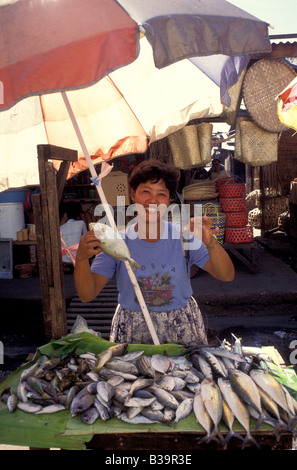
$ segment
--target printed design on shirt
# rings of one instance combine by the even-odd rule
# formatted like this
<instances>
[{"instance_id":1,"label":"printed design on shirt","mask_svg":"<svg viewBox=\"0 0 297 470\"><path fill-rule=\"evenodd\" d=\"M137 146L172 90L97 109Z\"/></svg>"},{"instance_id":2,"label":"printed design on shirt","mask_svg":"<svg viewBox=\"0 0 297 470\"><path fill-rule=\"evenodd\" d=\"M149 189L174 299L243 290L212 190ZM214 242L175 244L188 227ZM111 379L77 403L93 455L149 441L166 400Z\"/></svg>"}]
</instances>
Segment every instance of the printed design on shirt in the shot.
<instances>
[{"instance_id":1,"label":"printed design on shirt","mask_svg":"<svg viewBox=\"0 0 297 470\"><path fill-rule=\"evenodd\" d=\"M172 292L175 286L171 284L171 280L172 276L167 272L161 275L157 272L149 276L141 276L138 278L138 282L143 295L145 301L148 308L157 307L161 307L167 305L171 305L174 298ZM135 296L135 302L139 303L138 300Z\"/></svg>"}]
</instances>

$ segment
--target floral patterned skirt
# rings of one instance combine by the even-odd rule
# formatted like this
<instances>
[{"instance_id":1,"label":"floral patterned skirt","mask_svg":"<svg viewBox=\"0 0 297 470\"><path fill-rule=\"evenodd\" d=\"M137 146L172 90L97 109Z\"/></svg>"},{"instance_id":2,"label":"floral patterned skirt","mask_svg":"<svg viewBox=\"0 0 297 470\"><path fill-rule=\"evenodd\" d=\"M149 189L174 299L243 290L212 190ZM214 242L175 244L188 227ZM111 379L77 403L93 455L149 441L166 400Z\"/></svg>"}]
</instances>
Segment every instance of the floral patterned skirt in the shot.
<instances>
[{"instance_id":1,"label":"floral patterned skirt","mask_svg":"<svg viewBox=\"0 0 297 470\"><path fill-rule=\"evenodd\" d=\"M192 296L185 306L180 309L162 312L150 311L150 315L161 345L171 343L189 346L195 344L207 344L207 336L202 316L199 308L194 298ZM152 338L143 315L142 311L132 311L124 308L118 305L112 321L110 339L111 342L137 344L152 344Z\"/></svg>"}]
</instances>

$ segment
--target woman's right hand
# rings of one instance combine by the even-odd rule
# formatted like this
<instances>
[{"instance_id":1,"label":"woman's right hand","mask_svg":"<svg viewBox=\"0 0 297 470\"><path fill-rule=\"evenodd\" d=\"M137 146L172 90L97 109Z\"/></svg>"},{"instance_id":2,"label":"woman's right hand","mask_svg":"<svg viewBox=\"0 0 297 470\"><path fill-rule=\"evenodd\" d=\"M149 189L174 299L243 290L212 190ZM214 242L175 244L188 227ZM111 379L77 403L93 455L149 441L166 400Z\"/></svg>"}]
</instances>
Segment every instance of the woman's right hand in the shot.
<instances>
[{"instance_id":1,"label":"woman's right hand","mask_svg":"<svg viewBox=\"0 0 297 470\"><path fill-rule=\"evenodd\" d=\"M82 236L78 247L76 258L77 261L81 260L87 260L95 255L99 254L102 251L100 247L100 241L95 235L93 229Z\"/></svg>"}]
</instances>

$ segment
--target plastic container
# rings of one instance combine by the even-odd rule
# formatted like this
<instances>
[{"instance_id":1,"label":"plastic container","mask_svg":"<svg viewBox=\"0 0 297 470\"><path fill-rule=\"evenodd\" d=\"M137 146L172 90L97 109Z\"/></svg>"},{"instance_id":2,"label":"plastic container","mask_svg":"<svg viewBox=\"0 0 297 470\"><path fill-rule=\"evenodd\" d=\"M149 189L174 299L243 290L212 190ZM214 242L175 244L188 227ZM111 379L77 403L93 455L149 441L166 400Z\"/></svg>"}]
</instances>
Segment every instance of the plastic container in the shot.
<instances>
[{"instance_id":1,"label":"plastic container","mask_svg":"<svg viewBox=\"0 0 297 470\"><path fill-rule=\"evenodd\" d=\"M21 202L11 202L9 203L0 203L0 238L10 238L13 240L17 240L17 232L25 228L25 223L23 203Z\"/></svg>"},{"instance_id":2,"label":"plastic container","mask_svg":"<svg viewBox=\"0 0 297 470\"><path fill-rule=\"evenodd\" d=\"M29 191L26 189L9 189L0 193L0 203L8 202L22 202L26 200L27 191Z\"/></svg>"}]
</instances>

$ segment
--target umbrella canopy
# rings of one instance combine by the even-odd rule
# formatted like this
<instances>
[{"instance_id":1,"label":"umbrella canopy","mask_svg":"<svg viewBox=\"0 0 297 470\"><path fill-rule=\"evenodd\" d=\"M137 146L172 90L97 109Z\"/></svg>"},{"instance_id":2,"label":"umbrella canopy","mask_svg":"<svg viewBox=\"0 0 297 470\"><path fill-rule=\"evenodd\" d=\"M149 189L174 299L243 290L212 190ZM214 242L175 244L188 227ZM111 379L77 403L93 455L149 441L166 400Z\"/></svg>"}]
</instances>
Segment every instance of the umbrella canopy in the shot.
<instances>
[{"instance_id":1,"label":"umbrella canopy","mask_svg":"<svg viewBox=\"0 0 297 470\"><path fill-rule=\"evenodd\" d=\"M232 85L247 62L247 55L271 51L267 24L223 0L167 0L146 2L142 0L83 0L34 0L2 0L0 4L0 79L2 87L2 98L0 118L0 137L1 165L0 190L15 186L38 183L36 156L36 144L48 143L77 149L81 158L73 172L85 168L86 164L60 94L60 90L70 90L67 94L89 151L95 163L129 153L144 152L149 143L166 136L183 126L192 118L221 115L222 101L228 104L228 87Z\"/></svg>"}]
</instances>

